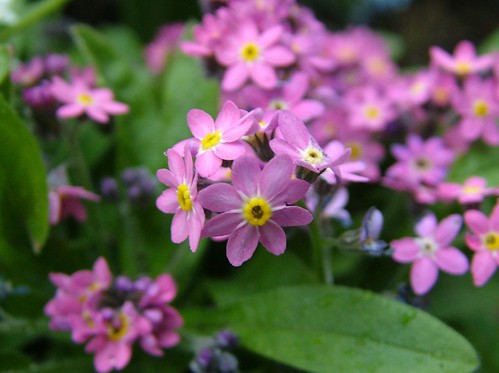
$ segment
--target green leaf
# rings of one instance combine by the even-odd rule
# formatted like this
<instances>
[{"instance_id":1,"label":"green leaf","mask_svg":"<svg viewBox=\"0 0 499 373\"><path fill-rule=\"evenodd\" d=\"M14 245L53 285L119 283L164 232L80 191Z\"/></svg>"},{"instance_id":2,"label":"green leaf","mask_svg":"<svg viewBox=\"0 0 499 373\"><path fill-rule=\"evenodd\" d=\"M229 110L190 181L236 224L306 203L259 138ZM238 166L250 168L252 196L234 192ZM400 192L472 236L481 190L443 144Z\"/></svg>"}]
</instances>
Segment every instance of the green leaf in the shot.
<instances>
[{"instance_id":1,"label":"green leaf","mask_svg":"<svg viewBox=\"0 0 499 373\"><path fill-rule=\"evenodd\" d=\"M46 180L46 174L40 150L35 139L23 123L2 97L0 97L0 133L2 133L2 146L0 146L0 196L0 252L2 239L7 243L13 246L17 246L22 242L29 242L36 253L40 251L48 235L49 228L48 217L48 192Z\"/></svg>"},{"instance_id":2,"label":"green leaf","mask_svg":"<svg viewBox=\"0 0 499 373\"><path fill-rule=\"evenodd\" d=\"M40 21L44 18L60 9L68 0L45 0L37 3L29 7L25 14L20 19L20 20L11 26L5 29L0 32L0 41L4 41L8 39L17 33L34 24Z\"/></svg>"},{"instance_id":3,"label":"green leaf","mask_svg":"<svg viewBox=\"0 0 499 373\"><path fill-rule=\"evenodd\" d=\"M471 176L480 176L486 179L489 185L494 186L499 186L499 172L497 172L497 161L499 158L499 147L489 146L479 143L477 143L467 152L458 158L456 162L453 164L448 177L449 181L457 182L461 183Z\"/></svg>"},{"instance_id":4,"label":"green leaf","mask_svg":"<svg viewBox=\"0 0 499 373\"><path fill-rule=\"evenodd\" d=\"M202 319L186 315L186 325L198 323L214 330L224 326L239 335L242 346L254 352L297 368L312 372L414 372L469 372L478 366L477 354L472 347L463 337L446 325L424 312L381 296L356 289L319 285L281 288L253 295L210 313L204 310Z\"/></svg>"},{"instance_id":5,"label":"green leaf","mask_svg":"<svg viewBox=\"0 0 499 373\"><path fill-rule=\"evenodd\" d=\"M399 34L387 31L383 31L377 30L376 33L380 35L388 46L390 51L391 58L396 61L400 60L403 56L405 52L405 46L403 38Z\"/></svg>"},{"instance_id":6,"label":"green leaf","mask_svg":"<svg viewBox=\"0 0 499 373\"><path fill-rule=\"evenodd\" d=\"M0 45L0 84L1 86L4 82L4 81L8 76L10 68L10 59L11 59L9 50L7 46L5 45Z\"/></svg>"},{"instance_id":7,"label":"green leaf","mask_svg":"<svg viewBox=\"0 0 499 373\"><path fill-rule=\"evenodd\" d=\"M482 54L494 52L498 50L499 50L499 28L498 28L488 37L483 41L479 47L479 52Z\"/></svg>"},{"instance_id":8,"label":"green leaf","mask_svg":"<svg viewBox=\"0 0 499 373\"><path fill-rule=\"evenodd\" d=\"M0 372L12 372L15 370L27 368L31 364L31 360L25 355L19 352L10 351L8 352L0 352L0 360L2 363L0 367Z\"/></svg>"}]
</instances>

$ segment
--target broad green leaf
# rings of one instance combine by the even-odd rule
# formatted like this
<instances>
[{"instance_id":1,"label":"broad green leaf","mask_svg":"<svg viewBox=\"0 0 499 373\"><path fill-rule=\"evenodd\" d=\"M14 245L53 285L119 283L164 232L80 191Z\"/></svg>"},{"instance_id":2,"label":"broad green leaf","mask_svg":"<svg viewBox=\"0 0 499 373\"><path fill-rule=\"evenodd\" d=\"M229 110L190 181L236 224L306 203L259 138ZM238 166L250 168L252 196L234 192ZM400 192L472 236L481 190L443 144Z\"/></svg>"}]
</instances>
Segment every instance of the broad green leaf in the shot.
<instances>
[{"instance_id":1,"label":"broad green leaf","mask_svg":"<svg viewBox=\"0 0 499 373\"><path fill-rule=\"evenodd\" d=\"M214 330L224 326L239 335L242 346L254 352L297 368L312 372L384 372L422 372L470 372L478 366L477 356L472 346L460 335L442 322L426 313L382 296L356 289L319 285L282 288L252 295L209 313L205 310L203 319L188 316L186 325L198 323Z\"/></svg>"},{"instance_id":2,"label":"broad green leaf","mask_svg":"<svg viewBox=\"0 0 499 373\"><path fill-rule=\"evenodd\" d=\"M31 361L26 355L19 352L10 351L8 352L0 352L0 362L2 362L0 366L0 372L11 372L27 368L31 363Z\"/></svg>"},{"instance_id":3,"label":"broad green leaf","mask_svg":"<svg viewBox=\"0 0 499 373\"><path fill-rule=\"evenodd\" d=\"M8 77L10 66L10 59L11 59L9 50L7 46L5 45L0 45L0 85L4 84L4 80Z\"/></svg>"},{"instance_id":4,"label":"broad green leaf","mask_svg":"<svg viewBox=\"0 0 499 373\"><path fill-rule=\"evenodd\" d=\"M482 144L475 144L469 151L462 155L457 160L452 166L448 178L450 181L462 183L471 176L480 176L484 178L488 181L488 185L493 186L499 186L499 172L497 172L497 161L499 158L499 147L489 146Z\"/></svg>"},{"instance_id":5,"label":"broad green leaf","mask_svg":"<svg viewBox=\"0 0 499 373\"><path fill-rule=\"evenodd\" d=\"M0 146L0 167L2 171L0 178L0 236L9 244L15 246L22 242L29 242L35 252L39 252L47 237L49 228L48 219L48 192L46 180L46 174L40 151L36 141L26 126L19 118L2 97L0 97L0 133L2 133L2 146Z\"/></svg>"},{"instance_id":6,"label":"broad green leaf","mask_svg":"<svg viewBox=\"0 0 499 373\"><path fill-rule=\"evenodd\" d=\"M0 32L0 41L4 41L15 35L15 34L36 23L40 21L44 18L53 13L59 10L68 0L47 0L43 1L40 1L26 9L24 13L16 23Z\"/></svg>"}]
</instances>

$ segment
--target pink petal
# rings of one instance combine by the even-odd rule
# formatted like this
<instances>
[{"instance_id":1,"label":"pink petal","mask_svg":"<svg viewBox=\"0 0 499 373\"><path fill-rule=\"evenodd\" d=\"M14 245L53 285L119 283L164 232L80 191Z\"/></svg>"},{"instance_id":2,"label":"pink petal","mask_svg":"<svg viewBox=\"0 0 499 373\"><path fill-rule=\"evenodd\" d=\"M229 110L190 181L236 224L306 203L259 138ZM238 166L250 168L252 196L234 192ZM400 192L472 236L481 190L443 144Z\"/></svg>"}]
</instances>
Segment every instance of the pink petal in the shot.
<instances>
[{"instance_id":1,"label":"pink petal","mask_svg":"<svg viewBox=\"0 0 499 373\"><path fill-rule=\"evenodd\" d=\"M454 55L456 60L471 60L475 58L476 57L476 53L474 45L470 41L466 40L461 40L463 41L459 42L454 51Z\"/></svg>"},{"instance_id":2,"label":"pink petal","mask_svg":"<svg viewBox=\"0 0 499 373\"><path fill-rule=\"evenodd\" d=\"M481 251L482 247L482 244L481 239L477 236L468 232L466 232L465 236L465 240L466 244L471 250L476 251Z\"/></svg>"},{"instance_id":3,"label":"pink petal","mask_svg":"<svg viewBox=\"0 0 499 373\"><path fill-rule=\"evenodd\" d=\"M259 86L264 89L271 89L277 86L277 76L274 69L271 66L264 63L255 63L252 67L250 71L250 75L253 81Z\"/></svg>"},{"instance_id":4,"label":"pink petal","mask_svg":"<svg viewBox=\"0 0 499 373\"><path fill-rule=\"evenodd\" d=\"M305 149L309 144L311 135L303 122L295 115L289 111L281 111L278 115L278 122L279 128L283 137L288 143L296 145L300 149Z\"/></svg>"},{"instance_id":5,"label":"pink petal","mask_svg":"<svg viewBox=\"0 0 499 373\"><path fill-rule=\"evenodd\" d=\"M428 213L416 224L415 229L416 233L421 237L431 237L434 235L437 225L437 221L436 217L432 213Z\"/></svg>"},{"instance_id":6,"label":"pink petal","mask_svg":"<svg viewBox=\"0 0 499 373\"><path fill-rule=\"evenodd\" d=\"M211 185L206 188L201 190L198 195L198 199L202 206L207 209L214 212L222 212L237 209L241 209L243 204L241 197L237 191L232 185L221 183Z\"/></svg>"},{"instance_id":7,"label":"pink petal","mask_svg":"<svg viewBox=\"0 0 499 373\"><path fill-rule=\"evenodd\" d=\"M195 167L199 173L203 177L208 177L212 175L220 168L222 164L222 160L213 153L213 151L207 151L200 154L196 157L195 163Z\"/></svg>"},{"instance_id":8,"label":"pink petal","mask_svg":"<svg viewBox=\"0 0 499 373\"><path fill-rule=\"evenodd\" d=\"M164 213L170 214L175 212L179 206L177 192L174 188L163 191L162 193L156 200L156 205L158 209Z\"/></svg>"},{"instance_id":9,"label":"pink petal","mask_svg":"<svg viewBox=\"0 0 499 373\"><path fill-rule=\"evenodd\" d=\"M201 233L201 237L211 237L224 236L232 233L236 228L244 219L241 213L223 213L214 217L206 222L203 229Z\"/></svg>"},{"instance_id":10,"label":"pink petal","mask_svg":"<svg viewBox=\"0 0 499 373\"><path fill-rule=\"evenodd\" d=\"M260 238L259 240L264 247L270 252L275 255L280 255L284 253L286 248L286 236L284 230L280 226L276 224L270 219L265 225L259 227Z\"/></svg>"},{"instance_id":11,"label":"pink petal","mask_svg":"<svg viewBox=\"0 0 499 373\"><path fill-rule=\"evenodd\" d=\"M490 225L493 231L498 232L499 232L499 203L496 203L496 204L491 213L489 219Z\"/></svg>"},{"instance_id":12,"label":"pink petal","mask_svg":"<svg viewBox=\"0 0 499 373\"><path fill-rule=\"evenodd\" d=\"M235 188L243 193L248 197L256 196L257 192L258 180L259 180L261 171L258 161L251 157L245 156L235 160L232 167L232 182Z\"/></svg>"},{"instance_id":13,"label":"pink petal","mask_svg":"<svg viewBox=\"0 0 499 373\"><path fill-rule=\"evenodd\" d=\"M264 58L265 62L269 64L269 65L281 67L291 65L295 60L295 56L288 48L281 46L274 46L264 52Z\"/></svg>"},{"instance_id":14,"label":"pink petal","mask_svg":"<svg viewBox=\"0 0 499 373\"><path fill-rule=\"evenodd\" d=\"M190 249L192 252L196 252L199 244L201 232L203 228L203 222L199 219L189 219L188 226L189 243Z\"/></svg>"},{"instance_id":15,"label":"pink petal","mask_svg":"<svg viewBox=\"0 0 499 373\"><path fill-rule=\"evenodd\" d=\"M305 122L309 120L319 116L323 114L325 110L325 106L321 102L314 100L307 100L302 101L292 108L291 111L298 117Z\"/></svg>"},{"instance_id":16,"label":"pink petal","mask_svg":"<svg viewBox=\"0 0 499 373\"><path fill-rule=\"evenodd\" d=\"M197 109L191 109L187 115L187 123L189 128L194 136L198 139L202 139L209 133L213 132L215 125L212 117L207 113L201 110Z\"/></svg>"},{"instance_id":17,"label":"pink petal","mask_svg":"<svg viewBox=\"0 0 499 373\"><path fill-rule=\"evenodd\" d=\"M271 159L265 167L262 172L259 179L259 184L262 195L270 201L279 193L283 191L289 184L295 168L291 158L286 155L278 155Z\"/></svg>"},{"instance_id":18,"label":"pink petal","mask_svg":"<svg viewBox=\"0 0 499 373\"><path fill-rule=\"evenodd\" d=\"M188 226L189 224L187 211L181 210L183 209L178 209L176 213L174 214L173 219L171 225L171 238L172 242L176 243L180 243L184 241L188 236Z\"/></svg>"},{"instance_id":19,"label":"pink petal","mask_svg":"<svg viewBox=\"0 0 499 373\"><path fill-rule=\"evenodd\" d=\"M282 227L301 226L309 224L313 219L312 214L307 210L303 208L296 206L288 206L284 208L273 212L271 219Z\"/></svg>"},{"instance_id":20,"label":"pink petal","mask_svg":"<svg viewBox=\"0 0 499 373\"><path fill-rule=\"evenodd\" d=\"M89 118L99 123L106 123L109 121L109 117L107 113L99 106L90 106L86 108L86 112Z\"/></svg>"},{"instance_id":21,"label":"pink petal","mask_svg":"<svg viewBox=\"0 0 499 373\"><path fill-rule=\"evenodd\" d=\"M57 224L60 220L61 206L61 201L59 196L57 192L53 191L49 192L49 220L52 225L53 225Z\"/></svg>"},{"instance_id":22,"label":"pink petal","mask_svg":"<svg viewBox=\"0 0 499 373\"><path fill-rule=\"evenodd\" d=\"M297 202L304 197L306 193L310 187L309 183L303 180L297 179L292 179L284 191L272 199L272 203L276 205L287 204L293 204ZM340 194L343 189L340 189L340 192L336 195Z\"/></svg>"},{"instance_id":23,"label":"pink petal","mask_svg":"<svg viewBox=\"0 0 499 373\"><path fill-rule=\"evenodd\" d=\"M486 233L489 229L489 223L487 218L481 211L475 210L469 210L464 213L464 219L466 224L470 230L474 233L478 235L482 235Z\"/></svg>"},{"instance_id":24,"label":"pink petal","mask_svg":"<svg viewBox=\"0 0 499 373\"><path fill-rule=\"evenodd\" d=\"M124 114L129 112L129 106L123 103L115 101L111 101L104 104L102 104L102 108L109 113L113 115L117 115Z\"/></svg>"},{"instance_id":25,"label":"pink petal","mask_svg":"<svg viewBox=\"0 0 499 373\"><path fill-rule=\"evenodd\" d=\"M392 241L390 244L395 250L392 256L395 261L402 263L407 263L415 261L418 257L420 252L419 246L413 238L403 238L396 240Z\"/></svg>"},{"instance_id":26,"label":"pink petal","mask_svg":"<svg viewBox=\"0 0 499 373\"><path fill-rule=\"evenodd\" d=\"M463 218L460 215L454 214L443 219L437 227L435 233L435 241L440 244L441 247L447 247L457 235L461 227Z\"/></svg>"},{"instance_id":27,"label":"pink petal","mask_svg":"<svg viewBox=\"0 0 499 373\"><path fill-rule=\"evenodd\" d=\"M64 105L59 108L56 113L58 117L65 119L68 118L77 117L83 114L84 112L84 107L79 104L73 103L69 103L71 104Z\"/></svg>"},{"instance_id":28,"label":"pink petal","mask_svg":"<svg viewBox=\"0 0 499 373\"><path fill-rule=\"evenodd\" d=\"M299 155L298 151L291 145L287 142L283 140L278 138L275 138L270 141L269 145L273 152L277 155L283 155L285 154L289 156L293 159L298 159Z\"/></svg>"},{"instance_id":29,"label":"pink petal","mask_svg":"<svg viewBox=\"0 0 499 373\"><path fill-rule=\"evenodd\" d=\"M216 146L213 151L216 156L224 160L234 160L240 157L246 153L246 149L245 145L241 142L232 142L228 143L223 143Z\"/></svg>"},{"instance_id":30,"label":"pink petal","mask_svg":"<svg viewBox=\"0 0 499 373\"><path fill-rule=\"evenodd\" d=\"M435 255L436 262L440 269L451 274L457 275L461 275L468 271L469 265L467 257L460 251L455 248L439 249Z\"/></svg>"},{"instance_id":31,"label":"pink petal","mask_svg":"<svg viewBox=\"0 0 499 373\"><path fill-rule=\"evenodd\" d=\"M230 236L227 245L227 257L230 263L234 266L240 266L244 262L251 258L258 244L259 236L257 228L249 224L247 224L242 227L235 230Z\"/></svg>"},{"instance_id":32,"label":"pink petal","mask_svg":"<svg viewBox=\"0 0 499 373\"><path fill-rule=\"evenodd\" d=\"M222 81L222 89L229 92L233 91L241 87L246 81L249 77L250 73L246 65L242 63L237 64L232 66L227 69L224 74Z\"/></svg>"},{"instance_id":33,"label":"pink petal","mask_svg":"<svg viewBox=\"0 0 499 373\"><path fill-rule=\"evenodd\" d=\"M472 259L471 268L474 284L476 286L482 286L489 280L496 270L497 266L491 253L487 251L483 251L475 254Z\"/></svg>"},{"instance_id":34,"label":"pink petal","mask_svg":"<svg viewBox=\"0 0 499 373\"><path fill-rule=\"evenodd\" d=\"M156 176L159 181L164 184L171 188L176 188L179 184L175 177L169 170L165 169L160 169L156 172Z\"/></svg>"},{"instance_id":35,"label":"pink petal","mask_svg":"<svg viewBox=\"0 0 499 373\"><path fill-rule=\"evenodd\" d=\"M176 186L183 184L186 176L185 164L183 159L180 153L173 149L170 149L167 151L168 165L170 171L176 179Z\"/></svg>"},{"instance_id":36,"label":"pink petal","mask_svg":"<svg viewBox=\"0 0 499 373\"><path fill-rule=\"evenodd\" d=\"M265 48L275 43L280 39L282 35L284 30L282 26L278 25L274 26L266 29L258 38L258 44Z\"/></svg>"},{"instance_id":37,"label":"pink petal","mask_svg":"<svg viewBox=\"0 0 499 373\"><path fill-rule=\"evenodd\" d=\"M412 266L410 275L412 287L416 295L422 295L428 292L432 288L436 281L438 276L438 268L434 262L427 257L423 257L414 262Z\"/></svg>"},{"instance_id":38,"label":"pink petal","mask_svg":"<svg viewBox=\"0 0 499 373\"><path fill-rule=\"evenodd\" d=\"M228 100L224 104L217 117L215 121L215 128L219 131L224 132L228 129L234 126L235 123L237 123L241 116L241 113L238 107L232 101Z\"/></svg>"}]
</instances>

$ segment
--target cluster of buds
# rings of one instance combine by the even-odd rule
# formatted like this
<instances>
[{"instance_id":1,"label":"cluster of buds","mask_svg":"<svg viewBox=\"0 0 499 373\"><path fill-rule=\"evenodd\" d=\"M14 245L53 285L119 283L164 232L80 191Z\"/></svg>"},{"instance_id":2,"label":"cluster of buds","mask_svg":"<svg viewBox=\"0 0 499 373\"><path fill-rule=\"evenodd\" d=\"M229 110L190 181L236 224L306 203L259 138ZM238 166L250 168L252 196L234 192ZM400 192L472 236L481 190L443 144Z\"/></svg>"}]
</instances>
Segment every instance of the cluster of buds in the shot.
<instances>
[{"instance_id":1,"label":"cluster of buds","mask_svg":"<svg viewBox=\"0 0 499 373\"><path fill-rule=\"evenodd\" d=\"M51 318L50 327L55 330L70 331L73 341L77 343L87 343L85 351L95 353L94 364L97 372L108 372L114 369L122 369L129 363L132 353L132 345L137 341L144 351L152 355L161 356L164 348L168 348L177 344L180 338L176 330L183 325L183 321L178 311L169 304L176 296L176 284L170 275L164 274L154 279L145 276L133 281L123 276L113 277L105 258L99 258L95 263L92 270L81 270L69 275L58 273L50 273L50 279L58 288L55 297L45 306L45 313Z\"/></svg>"}]
</instances>

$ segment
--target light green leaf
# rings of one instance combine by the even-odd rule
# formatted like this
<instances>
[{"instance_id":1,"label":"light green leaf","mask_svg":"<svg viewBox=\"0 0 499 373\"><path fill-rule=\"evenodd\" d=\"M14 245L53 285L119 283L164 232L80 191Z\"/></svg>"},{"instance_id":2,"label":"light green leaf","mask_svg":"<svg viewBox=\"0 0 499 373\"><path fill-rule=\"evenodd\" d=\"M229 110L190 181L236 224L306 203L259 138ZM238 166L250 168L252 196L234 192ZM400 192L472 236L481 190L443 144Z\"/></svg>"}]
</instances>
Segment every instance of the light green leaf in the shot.
<instances>
[{"instance_id":1,"label":"light green leaf","mask_svg":"<svg viewBox=\"0 0 499 373\"><path fill-rule=\"evenodd\" d=\"M186 325L197 322L202 325L212 327L211 331L224 326L239 335L242 346L254 352L297 368L312 372L379 372L386 373L412 372L431 373L446 372L470 372L478 366L477 355L473 348L463 337L443 323L424 312L381 296L356 289L319 285L282 288L252 295L210 313L204 312L202 319L192 318L186 320Z\"/></svg>"},{"instance_id":2,"label":"light green leaf","mask_svg":"<svg viewBox=\"0 0 499 373\"><path fill-rule=\"evenodd\" d=\"M469 151L462 155L457 160L452 166L448 178L450 181L462 183L471 176L480 176L486 179L489 186L499 186L499 172L497 172L497 161L499 158L499 147L488 146L483 144L476 144Z\"/></svg>"},{"instance_id":3,"label":"light green leaf","mask_svg":"<svg viewBox=\"0 0 499 373\"><path fill-rule=\"evenodd\" d=\"M499 48L499 28L498 28L488 37L481 43L478 49L481 54L496 52Z\"/></svg>"},{"instance_id":4,"label":"light green leaf","mask_svg":"<svg viewBox=\"0 0 499 373\"><path fill-rule=\"evenodd\" d=\"M43 1L40 1L35 4L31 5L21 17L18 22L0 32L0 41L4 41L15 35L15 34L36 23L40 21L44 18L60 9L68 0L47 0Z\"/></svg>"},{"instance_id":5,"label":"light green leaf","mask_svg":"<svg viewBox=\"0 0 499 373\"><path fill-rule=\"evenodd\" d=\"M0 97L0 133L2 133L2 146L0 146L0 167L2 171L0 175L0 235L9 245L16 246L21 242L29 242L36 253L40 251L47 237L49 229L48 216L48 192L46 180L46 174L40 150L34 138L26 126L19 118L2 97Z\"/></svg>"}]
</instances>

